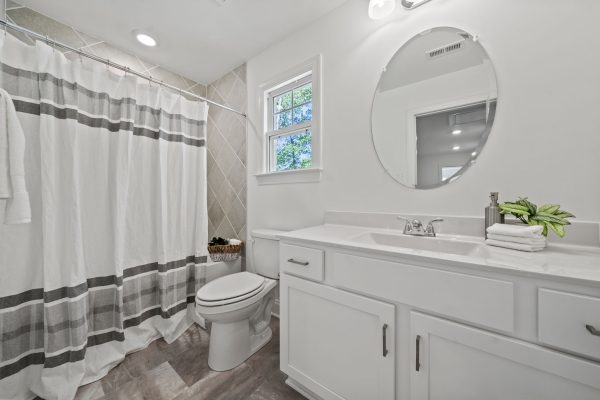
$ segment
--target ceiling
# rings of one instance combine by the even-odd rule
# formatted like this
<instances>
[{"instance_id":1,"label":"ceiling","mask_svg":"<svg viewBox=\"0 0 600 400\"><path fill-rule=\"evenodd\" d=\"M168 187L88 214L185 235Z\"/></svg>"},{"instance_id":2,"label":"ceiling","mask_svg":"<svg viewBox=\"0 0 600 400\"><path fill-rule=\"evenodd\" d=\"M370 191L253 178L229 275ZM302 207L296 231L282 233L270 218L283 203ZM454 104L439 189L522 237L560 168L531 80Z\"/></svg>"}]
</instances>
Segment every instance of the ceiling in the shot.
<instances>
[{"instance_id":1,"label":"ceiling","mask_svg":"<svg viewBox=\"0 0 600 400\"><path fill-rule=\"evenodd\" d=\"M142 58L201 83L210 83L251 58L269 46L338 7L347 0L181 0L175 1L153 0L18 0L21 4L90 35L137 55ZM148 31L159 41L155 48L144 47L135 40L132 31L136 29Z\"/></svg>"},{"instance_id":2,"label":"ceiling","mask_svg":"<svg viewBox=\"0 0 600 400\"><path fill-rule=\"evenodd\" d=\"M466 40L463 44L463 48L457 52L430 59L425 53L438 48L443 47L461 40L463 31L453 28L435 28L413 38L400 48L388 64L379 84L379 90L384 91L426 80L446 74L459 71L482 64L488 59L486 52L480 44L471 40Z\"/></svg>"}]
</instances>

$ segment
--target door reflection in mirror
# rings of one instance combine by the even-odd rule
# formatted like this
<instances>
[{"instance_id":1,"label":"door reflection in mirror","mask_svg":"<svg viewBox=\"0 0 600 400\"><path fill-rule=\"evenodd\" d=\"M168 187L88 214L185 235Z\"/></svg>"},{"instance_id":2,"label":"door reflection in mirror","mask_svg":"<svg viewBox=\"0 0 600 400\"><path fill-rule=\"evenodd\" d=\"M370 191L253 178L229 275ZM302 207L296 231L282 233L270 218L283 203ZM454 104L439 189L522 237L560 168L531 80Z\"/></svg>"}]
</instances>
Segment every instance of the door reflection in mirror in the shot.
<instances>
[{"instance_id":1,"label":"door reflection in mirror","mask_svg":"<svg viewBox=\"0 0 600 400\"><path fill-rule=\"evenodd\" d=\"M417 144L417 187L424 189L438 186L442 182L451 182L459 177L461 173L474 163L476 158L486 141L495 115L496 101L490 101L484 103L480 103L433 112L416 116Z\"/></svg>"}]
</instances>

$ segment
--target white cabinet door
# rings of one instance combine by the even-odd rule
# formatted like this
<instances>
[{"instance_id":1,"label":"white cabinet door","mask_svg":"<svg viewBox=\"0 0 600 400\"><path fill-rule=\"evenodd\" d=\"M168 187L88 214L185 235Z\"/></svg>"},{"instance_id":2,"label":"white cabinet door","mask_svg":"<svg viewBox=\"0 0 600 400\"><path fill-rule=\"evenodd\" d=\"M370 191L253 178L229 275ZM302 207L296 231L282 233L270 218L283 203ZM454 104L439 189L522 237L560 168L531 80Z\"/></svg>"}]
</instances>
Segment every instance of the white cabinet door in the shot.
<instances>
[{"instance_id":1,"label":"white cabinet door","mask_svg":"<svg viewBox=\"0 0 600 400\"><path fill-rule=\"evenodd\" d=\"M395 306L288 275L283 273L280 280L281 288L281 369L293 379L325 400L393 400L395 391Z\"/></svg>"},{"instance_id":2,"label":"white cabinet door","mask_svg":"<svg viewBox=\"0 0 600 400\"><path fill-rule=\"evenodd\" d=\"M583 400L600 400L600 364L595 363L570 356L535 345L418 313L411 312L411 338L412 342L411 359L411 399L454 400L560 400L566 399Z\"/></svg>"}]
</instances>

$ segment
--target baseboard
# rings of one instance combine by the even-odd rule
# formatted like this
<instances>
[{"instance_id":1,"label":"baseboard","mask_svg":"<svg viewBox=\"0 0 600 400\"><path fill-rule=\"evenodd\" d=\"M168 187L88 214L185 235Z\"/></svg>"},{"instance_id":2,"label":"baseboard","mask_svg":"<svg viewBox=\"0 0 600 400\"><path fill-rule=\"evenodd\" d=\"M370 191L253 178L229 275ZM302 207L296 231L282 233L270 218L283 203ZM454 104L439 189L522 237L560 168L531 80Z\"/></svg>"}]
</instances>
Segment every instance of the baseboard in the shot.
<instances>
[{"instance_id":1,"label":"baseboard","mask_svg":"<svg viewBox=\"0 0 600 400\"><path fill-rule=\"evenodd\" d=\"M288 377L285 381L285 383L297 392L306 398L310 400L320 400L318 397L309 390L294 380Z\"/></svg>"}]
</instances>

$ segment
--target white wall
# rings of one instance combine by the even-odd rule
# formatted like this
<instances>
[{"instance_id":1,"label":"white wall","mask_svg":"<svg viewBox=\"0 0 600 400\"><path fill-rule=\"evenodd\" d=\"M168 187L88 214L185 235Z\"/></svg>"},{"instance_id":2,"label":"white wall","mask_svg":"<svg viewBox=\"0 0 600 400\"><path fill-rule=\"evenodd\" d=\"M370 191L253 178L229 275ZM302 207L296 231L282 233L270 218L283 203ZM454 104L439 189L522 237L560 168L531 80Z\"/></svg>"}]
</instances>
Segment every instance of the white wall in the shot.
<instances>
[{"instance_id":1,"label":"white wall","mask_svg":"<svg viewBox=\"0 0 600 400\"><path fill-rule=\"evenodd\" d=\"M410 12L399 8L391 19L375 22L367 18L367 0L349 0L346 4L318 21L266 50L248 63L249 114L248 171L248 228L265 227L291 229L322 223L324 210L369 211L426 214L481 216L488 201L488 191L500 191L502 201L526 194L533 201L559 203L583 220L600 221L600 58L595 50L600 32L600 0L435 0ZM433 190L417 190L405 188L389 177L379 162L372 144L370 129L371 101L382 69L402 43L421 31L435 26L454 26L479 36L494 65L498 79L499 105L493 130L476 166L455 183ZM260 172L262 159L261 120L258 85L318 53L323 53L323 177L319 183L258 186L254 174Z\"/></svg>"}]
</instances>

